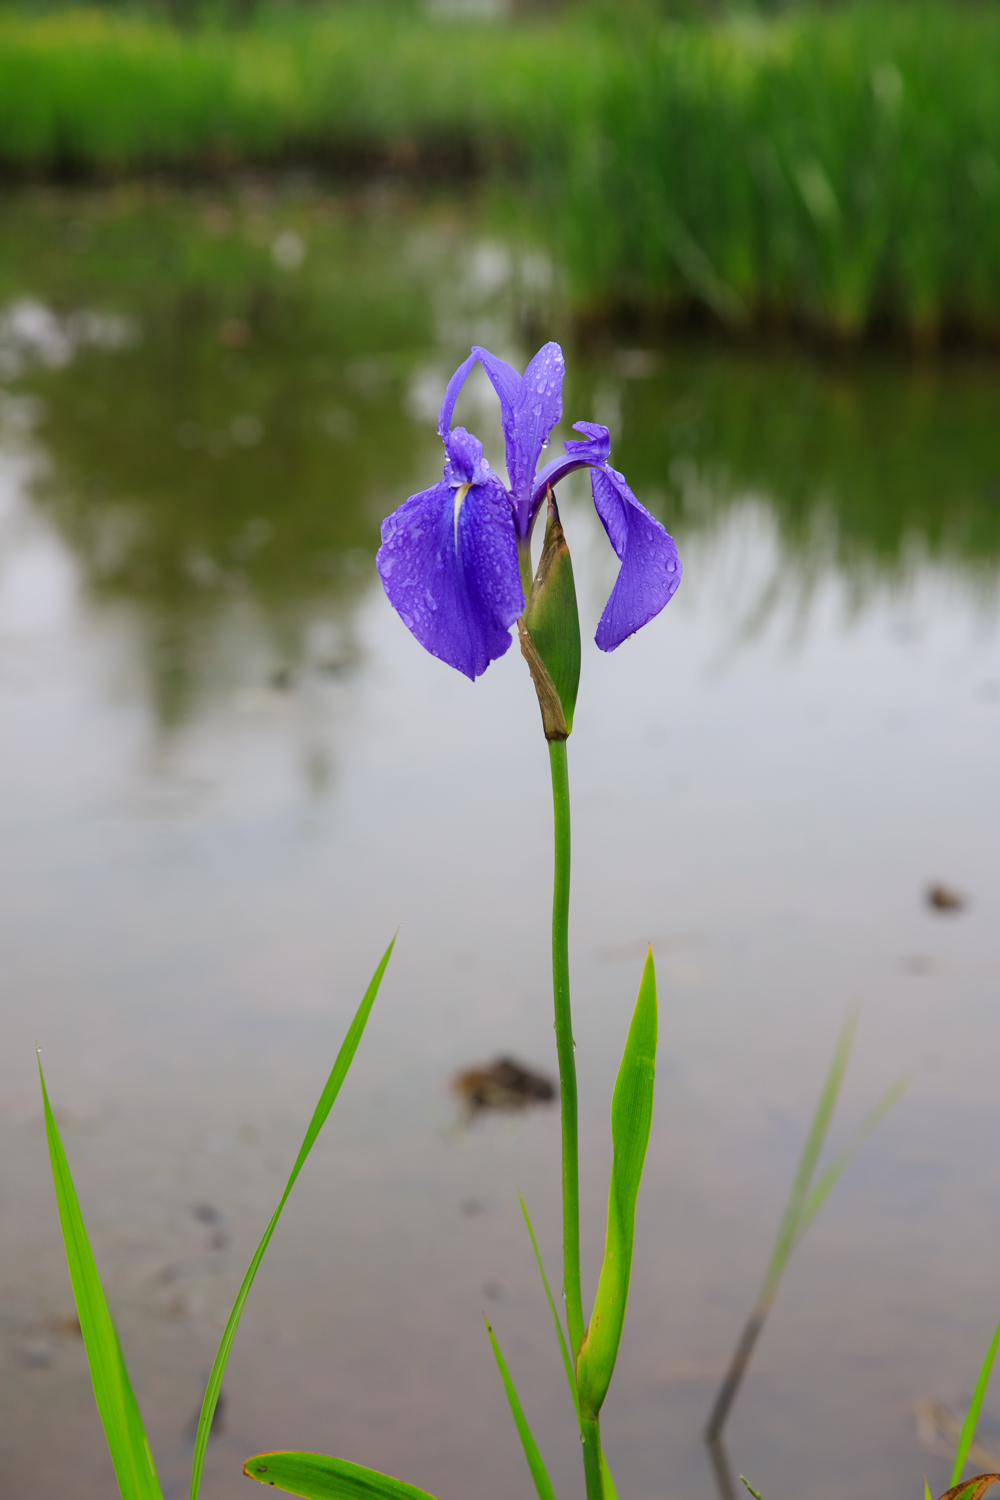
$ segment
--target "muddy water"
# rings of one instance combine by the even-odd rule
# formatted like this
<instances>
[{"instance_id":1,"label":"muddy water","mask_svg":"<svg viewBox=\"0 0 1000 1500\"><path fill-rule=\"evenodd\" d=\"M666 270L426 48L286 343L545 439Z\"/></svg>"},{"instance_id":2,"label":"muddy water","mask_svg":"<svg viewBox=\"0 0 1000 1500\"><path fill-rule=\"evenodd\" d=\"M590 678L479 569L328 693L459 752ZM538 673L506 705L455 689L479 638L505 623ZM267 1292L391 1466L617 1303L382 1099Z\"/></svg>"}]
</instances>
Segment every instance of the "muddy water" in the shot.
<instances>
[{"instance_id":1,"label":"muddy water","mask_svg":"<svg viewBox=\"0 0 1000 1500\"><path fill-rule=\"evenodd\" d=\"M35 1037L168 1497L185 1493L194 1417L224 1318L354 1007L396 924L401 937L355 1067L283 1219L239 1330L202 1494L243 1494L242 1459L263 1447L320 1448L403 1476L445 1500L527 1494L529 1484L481 1324L484 1309L497 1330L561 1496L580 1491L578 1444L515 1193L523 1190L553 1272L558 1262L558 1120L552 1108L461 1123L448 1080L504 1052L543 1072L555 1070L546 972L549 835L546 757L531 687L514 650L473 687L421 652L386 605L371 564L381 515L440 471L433 421L445 378L474 339L522 362L539 326L560 330L558 278L537 246L511 246L474 205L404 203L387 188L346 196L301 181L200 192L25 196L3 208L0 335L0 699L3 1049L0 1055L0 1368L4 1497L106 1497L114 1486L76 1333L46 1159L32 1049ZM610 424L616 461L679 539L686 579L664 616L609 658L587 645L574 739L574 994L582 1100L585 1274L592 1288L602 1243L610 1091L647 939L656 953L663 997L659 1089L626 1334L604 1428L622 1497L707 1500L716 1492L698 1433L758 1283L838 1025L853 1001L863 1014L831 1146L840 1145L893 1076L912 1072L910 1090L849 1170L796 1256L729 1428L733 1464L767 1496L911 1495L947 1487L948 1459L920 1444L913 1404L923 1397L962 1407L1000 1311L995 1238L1000 1207L998 812L1000 477L995 368L968 361L827 363L799 354L660 345L635 336L572 356L566 413ZM563 506L589 641L615 570L585 489L568 486ZM472 384L459 414L502 460L489 390ZM964 909L938 912L925 899L935 881L960 894Z\"/></svg>"}]
</instances>

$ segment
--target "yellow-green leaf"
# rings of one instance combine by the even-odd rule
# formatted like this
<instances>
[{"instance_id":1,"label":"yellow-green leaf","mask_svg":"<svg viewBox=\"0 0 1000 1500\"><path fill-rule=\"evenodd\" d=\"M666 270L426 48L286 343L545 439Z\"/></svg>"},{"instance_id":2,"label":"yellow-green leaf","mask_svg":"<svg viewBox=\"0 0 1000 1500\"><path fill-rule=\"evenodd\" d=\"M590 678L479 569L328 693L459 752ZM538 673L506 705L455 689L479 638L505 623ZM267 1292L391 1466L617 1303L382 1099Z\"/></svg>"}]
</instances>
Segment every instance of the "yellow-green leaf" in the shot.
<instances>
[{"instance_id":1,"label":"yellow-green leaf","mask_svg":"<svg viewBox=\"0 0 1000 1500\"><path fill-rule=\"evenodd\" d=\"M394 938L382 958L354 1017L314 1112L281 1198L256 1250L238 1292L218 1349L205 1392L196 1435L190 1490L191 1500L197 1499L206 1448L226 1366L246 1300L285 1203L340 1090L355 1055L394 945Z\"/></svg>"},{"instance_id":2,"label":"yellow-green leaf","mask_svg":"<svg viewBox=\"0 0 1000 1500\"><path fill-rule=\"evenodd\" d=\"M555 1500L554 1491L539 1450L526 1420L516 1391L498 1344L488 1320L484 1318L486 1327L528 1465L540 1500Z\"/></svg>"},{"instance_id":3,"label":"yellow-green leaf","mask_svg":"<svg viewBox=\"0 0 1000 1500\"><path fill-rule=\"evenodd\" d=\"M605 1397L617 1357L626 1310L633 1249L636 1203L651 1128L657 1037L657 1002L654 963L649 950L612 1102L612 1136L614 1151L610 1188L605 1250L593 1311L577 1358L577 1385L582 1416L596 1416Z\"/></svg>"},{"instance_id":4,"label":"yellow-green leaf","mask_svg":"<svg viewBox=\"0 0 1000 1500\"><path fill-rule=\"evenodd\" d=\"M961 1431L951 1478L952 1486L956 1485L960 1479L975 1433L993 1365L1000 1342L1000 1325L998 1325L980 1370L970 1406Z\"/></svg>"},{"instance_id":5,"label":"yellow-green leaf","mask_svg":"<svg viewBox=\"0 0 1000 1500\"><path fill-rule=\"evenodd\" d=\"M59 1132L49 1101L39 1058L39 1065L46 1131L59 1214L67 1260L97 1406L109 1447L122 1500L162 1500L152 1456L117 1335L99 1277Z\"/></svg>"},{"instance_id":6,"label":"yellow-green leaf","mask_svg":"<svg viewBox=\"0 0 1000 1500\"><path fill-rule=\"evenodd\" d=\"M427 1492L400 1480L332 1456L297 1451L279 1451L259 1454L248 1459L243 1466L244 1476L308 1500L434 1500Z\"/></svg>"}]
</instances>

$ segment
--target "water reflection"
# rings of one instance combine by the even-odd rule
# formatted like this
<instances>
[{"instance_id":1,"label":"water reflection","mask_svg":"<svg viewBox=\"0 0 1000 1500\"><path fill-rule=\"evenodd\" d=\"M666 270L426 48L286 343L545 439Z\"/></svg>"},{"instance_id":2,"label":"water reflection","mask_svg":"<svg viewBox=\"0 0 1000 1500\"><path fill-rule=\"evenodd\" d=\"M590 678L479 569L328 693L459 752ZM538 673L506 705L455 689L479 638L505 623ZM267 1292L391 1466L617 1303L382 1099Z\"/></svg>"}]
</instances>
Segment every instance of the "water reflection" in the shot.
<instances>
[{"instance_id":1,"label":"water reflection","mask_svg":"<svg viewBox=\"0 0 1000 1500\"><path fill-rule=\"evenodd\" d=\"M32 417L44 461L34 491L78 557L92 598L129 604L141 617L148 681L163 726L184 720L219 666L215 634L236 600L253 607L278 676L309 664L306 624L320 612L328 623L318 666L352 661L352 610L369 581L380 516L434 475L438 456L430 431L448 365L477 337L521 357L525 322L560 321L543 258L465 233L453 205L407 206L381 195L337 195L295 181L280 187L248 183L229 192L27 195L4 209L0 362L21 423ZM780 543L776 567L738 624L741 632L759 628L782 598L804 602L831 568L846 576L856 606L879 584L906 585L923 559L961 569L965 588L992 600L1000 551L1000 448L990 373L970 359L912 368L885 356L857 362L678 345L579 352L571 363L566 412L606 422L616 438L615 456L640 494L682 539L714 532L749 496L771 516Z\"/></svg>"},{"instance_id":2,"label":"water reflection","mask_svg":"<svg viewBox=\"0 0 1000 1500\"><path fill-rule=\"evenodd\" d=\"M184 1494L191 1447L185 1434L230 1303L349 1016L396 921L405 926L368 1037L242 1325L203 1493L212 1500L239 1495L241 1459L267 1445L335 1450L449 1497L507 1498L526 1482L481 1327L492 1302L559 1494L578 1492L578 1448L516 1196L523 1189L550 1266L558 1263L558 1117L553 1107L486 1115L457 1132L451 1079L494 1057L552 1073L546 898L550 821L536 703L516 651L473 687L422 653L389 610L370 570L381 515L440 469L433 420L445 377L473 338L519 359L549 288L542 259L501 243L475 208L249 186L230 193L8 199L0 245L0 307L6 308L0 694L5 1049L0 1055L1 1400L12 1413L2 1469L13 1500L65 1493L103 1500L112 1481L71 1316L32 1077L32 1038L43 1041L73 1164L169 1496ZM727 1435L734 1465L767 1495L875 1493L897 1500L947 1483L947 1458L921 1450L913 1410L959 1412L982 1354L996 1297L996 847L997 633L986 616L998 564L990 381L962 362L927 371L675 346L576 352L566 409L615 426L618 461L682 539L688 575L671 609L610 658L587 641L574 756L574 979L583 1106L585 1236L595 1279L607 1201L608 1102L647 938L653 940L664 993L663 1052L629 1322L608 1423L609 1457L623 1496L709 1500L716 1491L699 1435L764 1262L843 1006L860 991L867 1003L844 1119L858 1119L889 1075L912 1066L918 1081L842 1182L791 1270ZM595 626L614 563L586 494L568 485L564 506L584 616ZM967 899L962 912L927 899L934 888ZM724 654L756 622L754 647Z\"/></svg>"},{"instance_id":3,"label":"water reflection","mask_svg":"<svg viewBox=\"0 0 1000 1500\"><path fill-rule=\"evenodd\" d=\"M787 591L806 591L830 567L844 574L859 601L875 583L907 583L924 560L961 567L967 585L992 592L1000 550L1000 434L990 416L995 402L994 370L970 358L918 367L885 354L850 361L812 357L791 351L747 352L682 345L654 358L636 359L640 351L619 351L612 368L618 378L595 374L589 390L592 409L620 427L620 460L682 532L713 526L749 496L768 507L778 530Z\"/></svg>"}]
</instances>

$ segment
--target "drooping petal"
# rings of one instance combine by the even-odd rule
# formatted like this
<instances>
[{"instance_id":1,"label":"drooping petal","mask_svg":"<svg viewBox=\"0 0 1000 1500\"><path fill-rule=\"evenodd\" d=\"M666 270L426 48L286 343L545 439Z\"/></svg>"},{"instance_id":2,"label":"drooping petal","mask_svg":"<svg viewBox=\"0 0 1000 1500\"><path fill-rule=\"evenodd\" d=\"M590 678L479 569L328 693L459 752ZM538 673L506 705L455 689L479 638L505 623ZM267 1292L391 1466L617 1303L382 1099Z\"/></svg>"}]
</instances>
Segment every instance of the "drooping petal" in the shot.
<instances>
[{"instance_id":1,"label":"drooping petal","mask_svg":"<svg viewBox=\"0 0 1000 1500\"><path fill-rule=\"evenodd\" d=\"M458 396L470 372L477 361L477 353L474 349L452 376L447 385L445 396L440 409L437 429L439 435L447 446L447 436L450 431L451 421Z\"/></svg>"},{"instance_id":2,"label":"drooping petal","mask_svg":"<svg viewBox=\"0 0 1000 1500\"><path fill-rule=\"evenodd\" d=\"M622 475L608 466L593 469L591 477L594 502L612 545L622 564L614 587L598 625L595 640L601 651L612 651L661 611L672 596L680 582L682 569L675 544L663 526L638 501Z\"/></svg>"},{"instance_id":3,"label":"drooping petal","mask_svg":"<svg viewBox=\"0 0 1000 1500\"><path fill-rule=\"evenodd\" d=\"M492 474L485 483L456 487L444 481L412 497L382 523L382 545L375 559L389 600L418 641L432 654L474 679L510 648L510 628L525 606L519 575L515 533L508 495Z\"/></svg>"},{"instance_id":4,"label":"drooping petal","mask_svg":"<svg viewBox=\"0 0 1000 1500\"><path fill-rule=\"evenodd\" d=\"M511 491L517 508L527 510L530 503L536 467L544 444L562 415L562 385L566 364L558 343L550 342L542 347L531 360L522 378L515 402L515 426L513 455L508 445L507 460Z\"/></svg>"}]
</instances>

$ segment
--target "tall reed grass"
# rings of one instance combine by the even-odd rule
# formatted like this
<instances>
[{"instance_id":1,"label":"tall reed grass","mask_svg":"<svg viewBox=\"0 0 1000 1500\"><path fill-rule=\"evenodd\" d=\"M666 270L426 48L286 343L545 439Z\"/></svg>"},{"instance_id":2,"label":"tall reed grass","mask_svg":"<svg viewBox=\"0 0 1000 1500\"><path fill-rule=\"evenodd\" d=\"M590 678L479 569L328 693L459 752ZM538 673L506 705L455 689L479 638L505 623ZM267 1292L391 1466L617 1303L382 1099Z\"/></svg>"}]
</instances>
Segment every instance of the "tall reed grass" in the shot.
<instances>
[{"instance_id":1,"label":"tall reed grass","mask_svg":"<svg viewBox=\"0 0 1000 1500\"><path fill-rule=\"evenodd\" d=\"M59 12L40 18L0 13L0 165L20 173L113 172L297 160L490 170L514 177L561 261L575 303L601 310L628 304L670 312L697 303L729 325L795 320L850 339L882 324L902 326L929 342L949 323L992 338L1000 332L1000 14L993 8L953 8L932 0L912 5L855 4L842 9L680 24L633 15L614 24L594 11L531 23L470 22L357 4L322 12L262 13L243 29L179 31L162 22L97 11Z\"/></svg>"}]
</instances>

